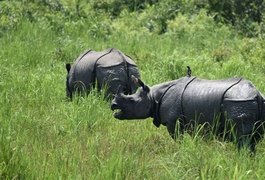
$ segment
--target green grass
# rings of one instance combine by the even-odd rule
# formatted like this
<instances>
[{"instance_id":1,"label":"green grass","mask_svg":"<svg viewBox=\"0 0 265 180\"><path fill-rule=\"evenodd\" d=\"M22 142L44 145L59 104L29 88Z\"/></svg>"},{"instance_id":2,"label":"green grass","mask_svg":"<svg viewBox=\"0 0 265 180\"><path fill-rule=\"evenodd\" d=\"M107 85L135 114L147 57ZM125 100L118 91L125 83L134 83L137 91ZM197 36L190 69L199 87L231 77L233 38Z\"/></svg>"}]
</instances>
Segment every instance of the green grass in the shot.
<instances>
[{"instance_id":1,"label":"green grass","mask_svg":"<svg viewBox=\"0 0 265 180\"><path fill-rule=\"evenodd\" d=\"M63 32L58 31L42 21L32 23L22 19L15 29L7 31L0 39L0 78L0 179L264 179L265 153L265 145L263 140L257 145L257 153L255 157L249 157L248 152L243 149L239 154L234 143L223 142L213 139L192 136L185 134L175 142L170 138L165 127L156 128L152 123L151 119L135 121L119 121L113 118L109 105L100 94L93 92L86 98L76 98L72 103L65 100L65 80L66 74L65 63L74 61L77 56L86 49L91 48L98 50L114 46L129 55L136 61L139 66L142 78L147 84L152 85L180 77L185 75L186 65L190 65L193 71L193 75L203 78L215 79L236 76L242 76L251 80L261 92L265 92L265 81L264 40L257 38L244 38L225 25L217 25L202 12L199 17L186 21L181 15L170 23L170 31L162 35L148 32L143 28L139 28L139 33L135 33L133 25L138 14L132 14L116 20L110 26L112 32L105 37L92 35L87 27L90 22L85 20L78 26L78 22L67 22ZM128 25L132 21L132 25L126 29L122 28L124 24ZM177 26L184 21L183 27Z\"/></svg>"}]
</instances>

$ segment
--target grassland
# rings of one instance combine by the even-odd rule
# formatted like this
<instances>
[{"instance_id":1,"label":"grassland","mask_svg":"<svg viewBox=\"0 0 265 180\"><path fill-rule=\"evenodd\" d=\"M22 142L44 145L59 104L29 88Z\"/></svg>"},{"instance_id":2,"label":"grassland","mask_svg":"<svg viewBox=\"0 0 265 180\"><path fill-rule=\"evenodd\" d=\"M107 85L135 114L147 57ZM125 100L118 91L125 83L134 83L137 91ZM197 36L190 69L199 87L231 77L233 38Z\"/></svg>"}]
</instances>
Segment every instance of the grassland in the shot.
<instances>
[{"instance_id":1,"label":"grassland","mask_svg":"<svg viewBox=\"0 0 265 180\"><path fill-rule=\"evenodd\" d=\"M33 20L27 17L13 16L13 22L8 15L8 22L1 19L0 58L0 179L6 179L265 179L265 140L258 143L256 156L250 157L247 151L243 150L239 153L233 143L219 141L213 138L209 139L198 136L192 136L185 134L175 142L170 138L165 127L156 128L152 123L151 119L135 121L119 121L113 118L108 102L103 100L102 94L93 91L87 98L76 98L72 103L65 100L65 80L66 76L65 63L74 61L77 56L86 49L91 48L98 50L114 46L132 57L138 64L143 79L147 84L152 85L184 76L187 64L192 67L193 75L203 78L215 79L240 76L250 79L261 92L265 93L265 42L261 31L256 37L247 37L240 34L229 25L215 22L213 18L203 10L191 16L179 14L173 19L167 21L167 32L162 34L156 32L156 24L153 24L154 31L148 29L149 16L154 10L154 6L150 6L143 12L136 12L122 11L118 18L112 19L102 12L88 14L92 18L81 18L71 19L59 14L53 16L47 13Z\"/></svg>"}]
</instances>

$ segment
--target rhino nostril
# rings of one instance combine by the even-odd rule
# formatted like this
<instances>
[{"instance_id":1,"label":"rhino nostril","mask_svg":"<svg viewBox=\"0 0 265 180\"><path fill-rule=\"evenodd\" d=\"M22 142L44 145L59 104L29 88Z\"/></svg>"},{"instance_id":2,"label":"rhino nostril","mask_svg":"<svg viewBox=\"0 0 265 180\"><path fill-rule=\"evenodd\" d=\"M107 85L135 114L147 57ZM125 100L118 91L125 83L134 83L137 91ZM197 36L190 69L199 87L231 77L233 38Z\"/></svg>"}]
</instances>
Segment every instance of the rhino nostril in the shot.
<instances>
[{"instance_id":1,"label":"rhino nostril","mask_svg":"<svg viewBox=\"0 0 265 180\"><path fill-rule=\"evenodd\" d=\"M114 110L119 108L119 107L116 102L112 102L111 106L111 110L114 111Z\"/></svg>"},{"instance_id":2,"label":"rhino nostril","mask_svg":"<svg viewBox=\"0 0 265 180\"><path fill-rule=\"evenodd\" d=\"M123 94L127 95L131 94L126 90L122 92L124 93Z\"/></svg>"}]
</instances>

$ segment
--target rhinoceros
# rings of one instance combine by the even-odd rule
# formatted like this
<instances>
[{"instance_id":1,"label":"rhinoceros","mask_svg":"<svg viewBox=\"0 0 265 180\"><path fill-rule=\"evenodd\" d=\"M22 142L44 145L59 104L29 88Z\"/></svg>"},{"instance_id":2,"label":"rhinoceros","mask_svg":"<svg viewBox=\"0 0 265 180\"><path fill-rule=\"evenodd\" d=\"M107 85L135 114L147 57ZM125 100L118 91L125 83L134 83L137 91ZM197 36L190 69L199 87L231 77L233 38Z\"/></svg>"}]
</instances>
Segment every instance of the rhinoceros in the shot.
<instances>
[{"instance_id":1,"label":"rhinoceros","mask_svg":"<svg viewBox=\"0 0 265 180\"><path fill-rule=\"evenodd\" d=\"M205 80L192 76L178 79L149 87L138 78L132 77L137 84L141 87L135 94L127 95L120 93L112 100L111 108L114 112L114 117L120 120L129 119L144 119L152 116L154 125L158 127L162 124L167 127L167 129L172 138L176 138L176 128L182 133L189 130L196 125L207 125L212 127L216 127L214 135L223 135L224 138L237 143L238 148L247 147L252 151L255 151L255 145L260 140L263 135L263 125L265 113L264 109L265 105L264 101L264 97L254 86L251 82L243 78L232 78L220 80ZM175 127L177 123L178 128Z\"/></svg>"},{"instance_id":2,"label":"rhinoceros","mask_svg":"<svg viewBox=\"0 0 265 180\"><path fill-rule=\"evenodd\" d=\"M103 51L95 51L91 49L87 50L76 59L72 66L70 64L66 64L67 73L66 84L66 95L72 99L73 93L76 92L90 92L91 88L97 85L98 89L102 89L106 87L106 95L116 94L120 90L126 94L130 94L135 92L137 88L134 83L131 83L131 76L141 77L137 67L137 66L133 60L128 56L123 53L117 49L111 48Z\"/></svg>"}]
</instances>

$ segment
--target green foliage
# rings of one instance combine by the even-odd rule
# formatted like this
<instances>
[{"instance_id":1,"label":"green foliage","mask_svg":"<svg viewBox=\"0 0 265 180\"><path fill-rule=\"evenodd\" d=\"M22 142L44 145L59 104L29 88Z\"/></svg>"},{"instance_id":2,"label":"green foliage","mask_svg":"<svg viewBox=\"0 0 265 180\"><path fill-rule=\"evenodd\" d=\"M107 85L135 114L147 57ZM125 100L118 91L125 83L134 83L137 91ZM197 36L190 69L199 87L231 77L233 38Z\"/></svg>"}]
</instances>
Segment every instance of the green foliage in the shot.
<instances>
[{"instance_id":1,"label":"green foliage","mask_svg":"<svg viewBox=\"0 0 265 180\"><path fill-rule=\"evenodd\" d=\"M88 22L92 20L91 27L96 22L100 22L104 25L97 23L91 33L96 34L99 30L99 36L103 35L103 33L110 33L109 20L120 18L123 14L124 11L136 13L136 20L141 17L140 24L145 27L151 32L162 34L168 31L168 22L180 14L178 13L184 14L188 17L198 14L203 9L207 10L207 14L211 15L216 22L225 22L232 25L235 29L243 34L243 35L251 37L263 36L264 32L264 19L263 14L265 10L264 2L260 0L252 1L247 0L241 1L236 0L224 1L184 1L186 0L176 1L172 0L168 1L147 0L143 1L136 0L132 1L111 0L97 1L78 0L74 1L64 0L60 1L40 0L36 1L32 0L25 0L21 1L4 1L0 2L0 18L0 35L4 33L6 30L14 28L21 20L21 18L25 18L32 22L41 21L49 25L59 32L63 31L65 25L69 22L75 21L80 24L79 20Z\"/></svg>"},{"instance_id":2,"label":"green foliage","mask_svg":"<svg viewBox=\"0 0 265 180\"><path fill-rule=\"evenodd\" d=\"M264 1L260 0L245 0L241 1L237 0L229 0L227 1L209 1L208 7L210 12L216 12L217 14L216 19L222 19L230 23L234 26L235 26L237 30L248 36L252 37L258 35L255 33L258 33L258 29L256 29L260 27L264 28L262 24L263 20L263 14L265 11L265 5Z\"/></svg>"},{"instance_id":3,"label":"green foliage","mask_svg":"<svg viewBox=\"0 0 265 180\"><path fill-rule=\"evenodd\" d=\"M226 77L241 76L251 80L261 92L265 92L264 74L265 70L264 56L265 52L263 18L260 23L250 14L246 14L255 26L254 34L242 36L243 29L237 26L237 14L232 14L236 21L232 26L222 19L223 15L221 10L213 8L222 2L209 1L137 1L126 1L110 0L98 1L78 0L74 1L66 0L59 1L43 0L25 0L21 1L0 1L0 59L1 63L0 74L0 179L197 179L265 179L265 174L263 168L265 163L264 152L264 139L257 147L256 157L249 157L246 149L238 153L234 144L201 136L199 131L191 135L186 133L174 142L170 138L165 127L155 128L150 119L143 121L118 121L113 118L108 102L104 100L103 95L95 91L87 97L76 98L72 103L65 100L65 62L73 62L78 55L89 48L100 50L110 47L115 47L129 55L137 62L142 76L142 80L151 85L178 78L186 75L186 65L191 66L193 76L204 78L217 79ZM249 9L255 9L253 5L249 5ZM243 5L246 1L237 1ZM263 7L257 7L261 12Z\"/></svg>"},{"instance_id":4,"label":"green foliage","mask_svg":"<svg viewBox=\"0 0 265 180\"><path fill-rule=\"evenodd\" d=\"M101 2L95 1L93 4L93 8L97 10L100 9L104 10L104 11L109 13L111 16L115 17L119 16L122 10L124 9L128 9L130 12L135 11L140 11L144 9L149 5L152 5L158 2L158 0L132 0L134 1L128 0L122 0L124 1L118 0L106 0L104 1L99 1Z\"/></svg>"},{"instance_id":5,"label":"green foliage","mask_svg":"<svg viewBox=\"0 0 265 180\"><path fill-rule=\"evenodd\" d=\"M24 1L6 1L0 2L0 36L7 31L16 28L18 23L19 24L22 20L22 19L26 19L31 22L41 21L43 23L53 27L57 30L61 30L62 29L61 25L65 20L65 16L67 13L64 9L62 5L59 1L34 1L26 0Z\"/></svg>"}]
</instances>

